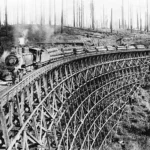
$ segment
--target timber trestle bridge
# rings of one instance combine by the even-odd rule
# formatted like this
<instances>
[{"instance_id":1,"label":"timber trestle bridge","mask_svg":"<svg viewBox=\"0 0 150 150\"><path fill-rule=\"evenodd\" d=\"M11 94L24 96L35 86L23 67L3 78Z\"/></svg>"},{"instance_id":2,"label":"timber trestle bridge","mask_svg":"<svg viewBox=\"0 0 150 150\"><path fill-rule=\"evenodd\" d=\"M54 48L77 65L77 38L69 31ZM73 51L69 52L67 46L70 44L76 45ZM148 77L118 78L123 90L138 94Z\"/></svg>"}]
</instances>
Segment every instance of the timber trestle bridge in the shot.
<instances>
[{"instance_id":1,"label":"timber trestle bridge","mask_svg":"<svg viewBox=\"0 0 150 150\"><path fill-rule=\"evenodd\" d=\"M3 95L1 96L0 103L0 149L15 150L56 150L105 150L107 145L111 143L115 132L117 132L117 126L122 116L122 114L127 104L136 90L145 83L145 75L149 72L150 58L150 50L146 49L144 50L120 51L99 53L70 57L66 58L43 67L35 71L28 76Z\"/></svg>"}]
</instances>

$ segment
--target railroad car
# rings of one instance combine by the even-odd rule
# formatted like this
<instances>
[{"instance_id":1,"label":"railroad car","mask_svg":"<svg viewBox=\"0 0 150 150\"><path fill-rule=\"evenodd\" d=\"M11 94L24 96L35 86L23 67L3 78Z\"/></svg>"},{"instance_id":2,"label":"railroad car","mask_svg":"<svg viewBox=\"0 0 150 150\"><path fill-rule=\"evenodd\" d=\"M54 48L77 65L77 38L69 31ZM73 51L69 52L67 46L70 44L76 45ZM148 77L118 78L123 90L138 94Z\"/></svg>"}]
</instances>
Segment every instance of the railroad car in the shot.
<instances>
[{"instance_id":1,"label":"railroad car","mask_svg":"<svg viewBox=\"0 0 150 150\"><path fill-rule=\"evenodd\" d=\"M95 46L90 46L92 47L88 47L86 48L88 53L92 53L97 52L97 50Z\"/></svg>"},{"instance_id":2,"label":"railroad car","mask_svg":"<svg viewBox=\"0 0 150 150\"><path fill-rule=\"evenodd\" d=\"M70 56L74 54L74 47L70 46L68 47L62 48L61 51L63 52L64 56Z\"/></svg>"},{"instance_id":3,"label":"railroad car","mask_svg":"<svg viewBox=\"0 0 150 150\"><path fill-rule=\"evenodd\" d=\"M125 46L117 46L117 50L127 50L127 47Z\"/></svg>"},{"instance_id":4,"label":"railroad car","mask_svg":"<svg viewBox=\"0 0 150 150\"><path fill-rule=\"evenodd\" d=\"M107 50L110 51L115 51L116 49L116 47L114 46L106 46Z\"/></svg>"},{"instance_id":5,"label":"railroad car","mask_svg":"<svg viewBox=\"0 0 150 150\"><path fill-rule=\"evenodd\" d=\"M107 48L104 46L100 46L96 47L96 48L98 52L101 51L107 51Z\"/></svg>"},{"instance_id":6,"label":"railroad car","mask_svg":"<svg viewBox=\"0 0 150 150\"><path fill-rule=\"evenodd\" d=\"M143 45L136 45L136 48L139 49L145 49L147 48Z\"/></svg>"}]
</instances>

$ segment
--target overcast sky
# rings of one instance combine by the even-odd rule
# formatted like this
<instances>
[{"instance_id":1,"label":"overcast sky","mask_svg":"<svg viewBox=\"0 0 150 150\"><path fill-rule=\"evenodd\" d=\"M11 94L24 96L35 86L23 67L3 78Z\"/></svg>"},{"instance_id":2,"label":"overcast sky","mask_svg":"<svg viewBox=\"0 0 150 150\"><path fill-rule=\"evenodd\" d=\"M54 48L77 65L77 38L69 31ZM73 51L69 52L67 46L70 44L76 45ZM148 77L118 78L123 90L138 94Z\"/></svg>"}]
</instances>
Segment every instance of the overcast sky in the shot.
<instances>
[{"instance_id":1,"label":"overcast sky","mask_svg":"<svg viewBox=\"0 0 150 150\"><path fill-rule=\"evenodd\" d=\"M45 18L46 25L49 21L49 14L51 14L52 25L54 21L54 1L56 5L55 5L57 20L56 18L57 24L61 24L60 23L61 6L62 0L1 0L0 1L1 21L4 22L5 17L5 4L7 1L8 11L8 21L10 24L17 23L17 11L19 15L18 18L18 23L19 21L21 23L23 16L26 23L40 23L41 10ZM95 13L95 22L96 26L102 26L103 20L108 21L108 26L109 24L111 12L111 7L113 11L113 24L116 28L119 24L119 19L122 19L121 6L122 8L122 0L93 0L94 1ZM137 12L138 14L139 18L141 13L142 23L144 26L145 22L145 15L147 11L147 5L146 0L124 0L124 17L126 21L127 25L131 15L133 19L133 23L134 27L136 27L137 19ZM73 0L64 0L64 17L66 22L70 25L72 25L73 21ZM83 0L84 2L84 22L85 26L89 26L91 22L90 15L90 2L91 0ZM131 11L132 11L132 15L128 12L130 12L130 8L132 8ZM79 0L75 0L76 3L81 1ZM41 8L42 5L42 10Z\"/></svg>"}]
</instances>

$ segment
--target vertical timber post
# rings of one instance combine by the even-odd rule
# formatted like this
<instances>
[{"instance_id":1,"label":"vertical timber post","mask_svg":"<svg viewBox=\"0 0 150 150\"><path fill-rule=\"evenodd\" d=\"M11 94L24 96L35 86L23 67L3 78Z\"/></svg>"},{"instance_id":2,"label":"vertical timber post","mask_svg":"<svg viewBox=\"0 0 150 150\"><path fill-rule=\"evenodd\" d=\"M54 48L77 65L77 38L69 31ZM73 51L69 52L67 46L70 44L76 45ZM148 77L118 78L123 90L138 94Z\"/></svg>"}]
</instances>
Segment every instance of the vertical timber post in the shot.
<instances>
[{"instance_id":1,"label":"vertical timber post","mask_svg":"<svg viewBox=\"0 0 150 150\"><path fill-rule=\"evenodd\" d=\"M6 119L4 115L4 111L2 110L2 106L0 106L0 121L2 129L5 142L6 146L7 149L9 146L9 141L10 143L7 129L6 120Z\"/></svg>"}]
</instances>

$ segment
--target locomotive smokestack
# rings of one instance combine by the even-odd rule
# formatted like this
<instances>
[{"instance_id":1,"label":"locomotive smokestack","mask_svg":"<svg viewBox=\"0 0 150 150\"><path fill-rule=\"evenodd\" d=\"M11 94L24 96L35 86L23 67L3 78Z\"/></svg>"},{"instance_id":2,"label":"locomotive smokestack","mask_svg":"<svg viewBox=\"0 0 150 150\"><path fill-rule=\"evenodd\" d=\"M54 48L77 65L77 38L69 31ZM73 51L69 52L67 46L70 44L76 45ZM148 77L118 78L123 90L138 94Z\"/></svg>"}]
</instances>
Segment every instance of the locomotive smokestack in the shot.
<instances>
[{"instance_id":1,"label":"locomotive smokestack","mask_svg":"<svg viewBox=\"0 0 150 150\"><path fill-rule=\"evenodd\" d=\"M25 45L25 38L23 37L19 38L18 37L19 45L23 45L21 46Z\"/></svg>"}]
</instances>

